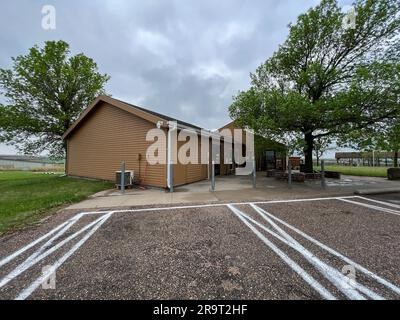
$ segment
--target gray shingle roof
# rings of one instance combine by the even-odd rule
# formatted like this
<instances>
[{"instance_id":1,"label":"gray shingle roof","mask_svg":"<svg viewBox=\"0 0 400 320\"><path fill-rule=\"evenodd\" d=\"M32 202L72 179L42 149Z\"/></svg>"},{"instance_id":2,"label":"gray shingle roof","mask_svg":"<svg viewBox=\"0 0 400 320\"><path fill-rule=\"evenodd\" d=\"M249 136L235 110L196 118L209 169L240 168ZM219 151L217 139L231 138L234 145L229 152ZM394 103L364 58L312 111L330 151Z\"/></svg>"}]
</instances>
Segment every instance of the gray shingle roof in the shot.
<instances>
[{"instance_id":1,"label":"gray shingle roof","mask_svg":"<svg viewBox=\"0 0 400 320\"><path fill-rule=\"evenodd\" d=\"M113 98L114 99L120 102L128 105L138 109L163 119L167 121L175 121L179 124L199 130L204 129L200 127L184 121L177 119L171 117L160 113L155 112L151 110L131 104L121 100Z\"/></svg>"}]
</instances>

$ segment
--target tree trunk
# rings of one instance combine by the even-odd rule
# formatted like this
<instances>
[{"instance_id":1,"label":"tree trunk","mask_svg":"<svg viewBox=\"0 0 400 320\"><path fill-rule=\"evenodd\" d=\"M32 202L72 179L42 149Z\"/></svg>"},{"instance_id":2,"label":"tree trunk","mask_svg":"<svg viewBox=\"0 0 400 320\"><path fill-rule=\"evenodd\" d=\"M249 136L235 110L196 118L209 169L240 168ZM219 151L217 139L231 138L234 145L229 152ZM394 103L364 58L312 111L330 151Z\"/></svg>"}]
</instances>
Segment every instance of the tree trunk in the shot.
<instances>
[{"instance_id":1,"label":"tree trunk","mask_svg":"<svg viewBox=\"0 0 400 320\"><path fill-rule=\"evenodd\" d=\"M393 164L394 167L398 167L398 158L399 152L397 149L394 153Z\"/></svg>"},{"instance_id":2,"label":"tree trunk","mask_svg":"<svg viewBox=\"0 0 400 320\"><path fill-rule=\"evenodd\" d=\"M305 161L305 172L308 173L313 173L313 144L314 138L311 132L307 133L306 132L304 137L306 145L304 149Z\"/></svg>"}]
</instances>

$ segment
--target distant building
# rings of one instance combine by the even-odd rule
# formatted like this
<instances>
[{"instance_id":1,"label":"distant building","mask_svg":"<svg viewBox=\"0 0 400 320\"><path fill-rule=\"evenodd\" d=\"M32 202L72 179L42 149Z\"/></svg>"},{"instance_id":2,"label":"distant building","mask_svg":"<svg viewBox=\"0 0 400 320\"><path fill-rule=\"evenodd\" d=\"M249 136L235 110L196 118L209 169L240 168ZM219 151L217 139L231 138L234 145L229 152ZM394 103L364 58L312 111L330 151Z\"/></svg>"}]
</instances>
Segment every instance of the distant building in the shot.
<instances>
[{"instance_id":1,"label":"distant building","mask_svg":"<svg viewBox=\"0 0 400 320\"><path fill-rule=\"evenodd\" d=\"M393 164L393 160L396 155L392 152L385 152L378 151L374 152L338 152L334 155L338 164L357 165L370 166L374 165L377 166L385 165L383 166L389 166Z\"/></svg>"},{"instance_id":2,"label":"distant building","mask_svg":"<svg viewBox=\"0 0 400 320\"><path fill-rule=\"evenodd\" d=\"M62 162L52 161L45 157L32 156L22 155L0 155L0 170L26 170L43 169L50 168L48 169L54 168L55 165L62 165Z\"/></svg>"}]
</instances>

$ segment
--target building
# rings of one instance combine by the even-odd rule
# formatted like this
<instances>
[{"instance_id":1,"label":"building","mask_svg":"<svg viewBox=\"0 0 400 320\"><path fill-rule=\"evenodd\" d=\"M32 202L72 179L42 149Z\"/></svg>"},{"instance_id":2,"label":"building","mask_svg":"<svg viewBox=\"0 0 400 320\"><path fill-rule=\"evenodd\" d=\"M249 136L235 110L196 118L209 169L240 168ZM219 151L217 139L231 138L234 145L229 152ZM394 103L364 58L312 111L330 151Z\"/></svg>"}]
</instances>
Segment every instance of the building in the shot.
<instances>
[{"instance_id":1,"label":"building","mask_svg":"<svg viewBox=\"0 0 400 320\"><path fill-rule=\"evenodd\" d=\"M175 187L209 178L210 164L201 164L201 150L200 146L202 130L200 127L115 99L105 96L99 96L81 115L77 121L66 131L63 137L67 142L66 174L71 176L115 181L115 172L120 169L121 162L125 161L125 170L133 170L136 182L145 185L165 188L169 188L172 180ZM169 147L173 130L169 128L171 121L177 121L177 134L186 129L195 131L198 136L199 150L198 155L199 159L198 164L183 164L178 162L172 166L165 164L158 164L150 165L146 158L146 151L153 141L146 141L146 136L150 129L158 128L164 131L167 142L164 150L157 150L167 155L167 164L172 156L172 148ZM233 172L228 170L222 164L217 173L226 174ZM209 143L207 154L210 163L211 145L211 139L207 136ZM178 141L178 149L186 142Z\"/></svg>"},{"instance_id":2,"label":"building","mask_svg":"<svg viewBox=\"0 0 400 320\"><path fill-rule=\"evenodd\" d=\"M45 157L32 156L26 155L0 155L0 170L37 170L41 171L46 170L52 170L56 167L62 167L64 162L60 161L53 161Z\"/></svg>"},{"instance_id":3,"label":"building","mask_svg":"<svg viewBox=\"0 0 400 320\"><path fill-rule=\"evenodd\" d=\"M67 150L66 173L71 176L100 179L115 181L115 171L120 170L121 162L125 161L126 170L134 170L135 180L141 184L164 188L169 187L169 166L162 164L150 165L146 158L146 150L154 142L145 140L148 131L154 128L159 128L164 131L166 136L170 133L168 121L177 121L177 130L188 129L194 130L200 135L201 128L146 109L105 96L100 96L85 110L79 118L65 133L63 137L67 142ZM207 165L199 164L190 164L184 165L179 163L174 165L173 172L173 182L174 186L200 181L207 178ZM169 154L167 150L159 150L159 152L165 152Z\"/></svg>"},{"instance_id":4,"label":"building","mask_svg":"<svg viewBox=\"0 0 400 320\"><path fill-rule=\"evenodd\" d=\"M286 170L286 146L273 140L262 137L258 135L255 135L254 138L255 160L256 164L256 171L264 171L273 169L278 170ZM217 171L222 175L226 175L231 174L235 172L235 165L231 164L225 164L221 160L221 165L217 167ZM234 135L234 129L241 129L239 126L235 125L234 120L218 130L221 131L227 129L231 132L232 138ZM246 139L243 133L242 140L243 144L243 148L242 152L244 156L246 151L245 148L246 142L245 144ZM224 150L221 146L221 159L223 159Z\"/></svg>"},{"instance_id":5,"label":"building","mask_svg":"<svg viewBox=\"0 0 400 320\"><path fill-rule=\"evenodd\" d=\"M356 165L363 166L393 166L395 157L399 157L399 153L379 151L371 152L373 151L366 151L362 152L339 152L335 153L335 158L338 164L353 166L358 166Z\"/></svg>"}]
</instances>

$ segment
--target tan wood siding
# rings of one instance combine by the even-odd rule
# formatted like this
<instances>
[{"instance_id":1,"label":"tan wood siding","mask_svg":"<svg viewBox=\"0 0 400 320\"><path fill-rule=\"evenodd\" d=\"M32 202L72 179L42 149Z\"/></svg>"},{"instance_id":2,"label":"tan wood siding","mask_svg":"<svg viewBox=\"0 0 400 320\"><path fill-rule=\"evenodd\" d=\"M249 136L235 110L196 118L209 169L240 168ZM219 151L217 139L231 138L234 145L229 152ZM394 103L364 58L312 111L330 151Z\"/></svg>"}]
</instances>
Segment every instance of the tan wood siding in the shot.
<instances>
[{"instance_id":1,"label":"tan wood siding","mask_svg":"<svg viewBox=\"0 0 400 320\"><path fill-rule=\"evenodd\" d=\"M198 164L194 164L190 163L185 165L180 163L179 159L177 164L174 165L174 186L176 186L195 182L207 179L207 164L201 164L201 137L199 134L198 139ZM183 141L178 141L178 151L181 146L186 143Z\"/></svg>"},{"instance_id":2,"label":"tan wood siding","mask_svg":"<svg viewBox=\"0 0 400 320\"><path fill-rule=\"evenodd\" d=\"M146 162L146 151L148 147L153 142L146 142L146 135L149 130L155 128L154 124L141 118L106 103L102 103L101 105L97 106L89 116L80 123L78 128L68 137L68 175L75 176L101 179L115 181L115 171L119 170L121 161L126 161L126 170L135 170L135 176L140 178L142 184L147 185L161 187L166 187L166 165L151 165ZM166 150L161 150L161 152L166 152Z\"/></svg>"},{"instance_id":3,"label":"tan wood siding","mask_svg":"<svg viewBox=\"0 0 400 320\"><path fill-rule=\"evenodd\" d=\"M187 183L189 183L202 180L207 179L207 165L201 164L201 136L198 136L198 164L189 164L187 165L186 178Z\"/></svg>"}]
</instances>

